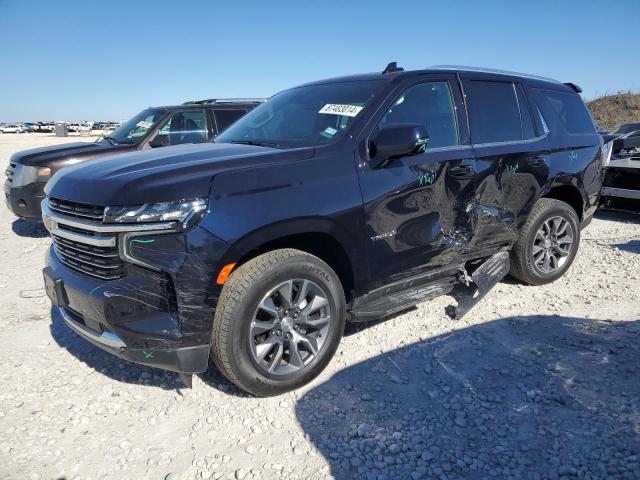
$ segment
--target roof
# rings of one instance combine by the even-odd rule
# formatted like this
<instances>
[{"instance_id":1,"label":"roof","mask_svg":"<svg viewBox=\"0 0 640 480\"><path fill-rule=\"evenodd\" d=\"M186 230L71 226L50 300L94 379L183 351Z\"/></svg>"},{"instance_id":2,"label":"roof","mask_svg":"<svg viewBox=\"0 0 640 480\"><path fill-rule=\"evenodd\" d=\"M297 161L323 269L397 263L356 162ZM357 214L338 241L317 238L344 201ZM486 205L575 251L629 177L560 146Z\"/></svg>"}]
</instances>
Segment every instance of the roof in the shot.
<instances>
[{"instance_id":1,"label":"roof","mask_svg":"<svg viewBox=\"0 0 640 480\"><path fill-rule=\"evenodd\" d=\"M434 65L421 70L403 71L394 71L386 74L381 72L368 73L331 78L307 83L300 86L305 86L356 81L373 81L378 80L397 81L414 76L431 73L444 73L459 74L470 73L487 75L487 77L492 77L506 80L525 79L539 84L543 84L564 89L569 88L574 91L578 92L579 88L574 84L564 84L557 80L550 78L529 74L493 69L473 67L449 65Z\"/></svg>"}]
</instances>

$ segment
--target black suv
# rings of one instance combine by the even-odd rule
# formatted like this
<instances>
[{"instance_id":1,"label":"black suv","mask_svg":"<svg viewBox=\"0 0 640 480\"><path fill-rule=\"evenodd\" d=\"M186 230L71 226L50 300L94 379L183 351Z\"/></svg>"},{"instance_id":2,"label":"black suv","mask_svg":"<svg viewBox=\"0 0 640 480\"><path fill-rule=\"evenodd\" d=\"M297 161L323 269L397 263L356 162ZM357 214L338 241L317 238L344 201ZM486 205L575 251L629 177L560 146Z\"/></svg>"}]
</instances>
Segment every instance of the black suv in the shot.
<instances>
[{"instance_id":1,"label":"black suv","mask_svg":"<svg viewBox=\"0 0 640 480\"><path fill-rule=\"evenodd\" d=\"M40 204L44 196L44 186L53 173L64 167L78 163L115 154L164 146L188 143L201 143L211 140L220 132L263 101L258 99L208 99L210 100L193 101L177 106L166 106L149 108L141 112L112 132L95 142L79 142L33 149L15 153L10 159L6 172L5 191L5 200L8 207L16 216L41 220Z\"/></svg>"},{"instance_id":2,"label":"black suv","mask_svg":"<svg viewBox=\"0 0 640 480\"><path fill-rule=\"evenodd\" d=\"M458 318L508 272L530 285L551 282L566 273L577 252L582 227L588 224L597 206L602 181L603 143L575 86L532 76L450 67L405 72L391 64L382 72L315 82L281 92L240 119L211 144L189 145L135 153L67 168L50 181L42 214L53 240L44 271L46 290L68 326L86 339L122 358L179 372L187 384L193 373L206 371L210 354L220 371L241 388L260 396L274 395L301 386L320 373L336 351L347 320L355 322L384 317L441 294L452 294L459 302L447 311Z\"/></svg>"}]
</instances>

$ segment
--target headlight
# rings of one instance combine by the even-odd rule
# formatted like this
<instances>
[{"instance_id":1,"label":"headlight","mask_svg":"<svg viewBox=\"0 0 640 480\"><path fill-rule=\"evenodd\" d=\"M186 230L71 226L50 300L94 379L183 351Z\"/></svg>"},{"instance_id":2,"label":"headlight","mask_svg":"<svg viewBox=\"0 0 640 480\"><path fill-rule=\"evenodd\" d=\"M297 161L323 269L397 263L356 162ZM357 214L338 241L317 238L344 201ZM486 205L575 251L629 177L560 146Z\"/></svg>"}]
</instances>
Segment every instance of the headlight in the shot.
<instances>
[{"instance_id":1,"label":"headlight","mask_svg":"<svg viewBox=\"0 0 640 480\"><path fill-rule=\"evenodd\" d=\"M104 217L105 223L142 223L171 221L186 222L191 223L200 219L207 207L207 203L206 199L198 198L199 199L183 200L171 202L152 203L134 206L110 206L106 208Z\"/></svg>"},{"instance_id":2,"label":"headlight","mask_svg":"<svg viewBox=\"0 0 640 480\"><path fill-rule=\"evenodd\" d=\"M23 166L22 176L20 184L22 185L26 185L37 182L47 182L51 176L51 172L50 168L44 167L27 166Z\"/></svg>"}]
</instances>

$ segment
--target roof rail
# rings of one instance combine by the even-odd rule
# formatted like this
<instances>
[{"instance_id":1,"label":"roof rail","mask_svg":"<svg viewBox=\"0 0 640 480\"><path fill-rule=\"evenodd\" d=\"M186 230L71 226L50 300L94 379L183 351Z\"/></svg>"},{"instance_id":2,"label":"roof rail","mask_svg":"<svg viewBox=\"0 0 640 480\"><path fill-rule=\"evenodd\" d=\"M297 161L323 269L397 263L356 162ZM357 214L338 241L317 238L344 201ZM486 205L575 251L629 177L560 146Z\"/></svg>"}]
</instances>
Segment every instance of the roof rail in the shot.
<instances>
[{"instance_id":1,"label":"roof rail","mask_svg":"<svg viewBox=\"0 0 640 480\"><path fill-rule=\"evenodd\" d=\"M184 102L183 105L196 104L232 103L261 103L266 101L266 98L223 98L219 99L211 99L195 100Z\"/></svg>"},{"instance_id":2,"label":"roof rail","mask_svg":"<svg viewBox=\"0 0 640 480\"><path fill-rule=\"evenodd\" d=\"M495 69L454 65L435 65L427 67L427 69L442 70L454 70L484 73L490 73L508 75L557 83L562 83L557 80L552 78L517 72Z\"/></svg>"}]
</instances>

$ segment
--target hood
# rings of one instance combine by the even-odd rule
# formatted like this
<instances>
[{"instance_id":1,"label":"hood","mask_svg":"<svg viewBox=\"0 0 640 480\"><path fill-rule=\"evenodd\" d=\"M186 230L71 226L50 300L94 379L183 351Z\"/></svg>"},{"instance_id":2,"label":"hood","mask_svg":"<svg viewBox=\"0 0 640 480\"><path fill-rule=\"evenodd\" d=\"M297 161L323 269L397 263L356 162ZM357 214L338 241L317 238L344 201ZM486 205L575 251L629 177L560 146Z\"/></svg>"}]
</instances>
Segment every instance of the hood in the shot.
<instances>
[{"instance_id":1,"label":"hood","mask_svg":"<svg viewBox=\"0 0 640 480\"><path fill-rule=\"evenodd\" d=\"M17 163L28 166L49 167L54 163L72 158L80 158L85 160L91 157L105 155L118 152L124 149L131 149L132 145L113 145L106 141L99 142L77 142L59 145L42 147L21 151L12 155L11 161Z\"/></svg>"},{"instance_id":2,"label":"hood","mask_svg":"<svg viewBox=\"0 0 640 480\"><path fill-rule=\"evenodd\" d=\"M313 156L314 148L301 148L282 150L259 146L218 143L203 143L159 148L104 158L84 164L79 164L66 168L55 174L48 183L45 191L49 196L66 200L103 206L112 205L134 205L153 202L159 202L209 196L213 175L221 172L271 163L299 160Z\"/></svg>"}]
</instances>

